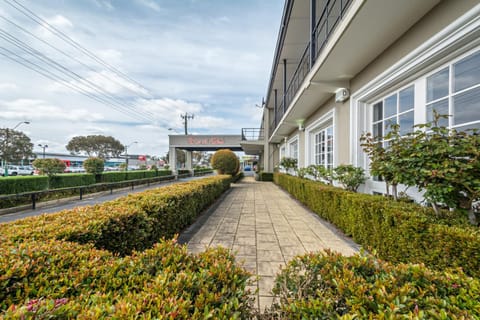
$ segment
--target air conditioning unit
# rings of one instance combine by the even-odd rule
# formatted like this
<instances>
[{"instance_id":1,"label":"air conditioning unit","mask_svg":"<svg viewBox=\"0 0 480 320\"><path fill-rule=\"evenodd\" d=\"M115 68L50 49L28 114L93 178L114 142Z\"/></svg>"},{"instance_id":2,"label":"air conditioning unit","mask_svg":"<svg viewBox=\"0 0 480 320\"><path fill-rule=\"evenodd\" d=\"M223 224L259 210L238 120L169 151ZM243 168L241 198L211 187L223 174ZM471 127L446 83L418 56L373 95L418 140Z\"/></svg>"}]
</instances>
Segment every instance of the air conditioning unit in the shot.
<instances>
[{"instance_id":1,"label":"air conditioning unit","mask_svg":"<svg viewBox=\"0 0 480 320\"><path fill-rule=\"evenodd\" d=\"M348 89L344 88L339 88L335 93L335 102L339 103L342 102L343 102L349 98L350 94Z\"/></svg>"}]
</instances>

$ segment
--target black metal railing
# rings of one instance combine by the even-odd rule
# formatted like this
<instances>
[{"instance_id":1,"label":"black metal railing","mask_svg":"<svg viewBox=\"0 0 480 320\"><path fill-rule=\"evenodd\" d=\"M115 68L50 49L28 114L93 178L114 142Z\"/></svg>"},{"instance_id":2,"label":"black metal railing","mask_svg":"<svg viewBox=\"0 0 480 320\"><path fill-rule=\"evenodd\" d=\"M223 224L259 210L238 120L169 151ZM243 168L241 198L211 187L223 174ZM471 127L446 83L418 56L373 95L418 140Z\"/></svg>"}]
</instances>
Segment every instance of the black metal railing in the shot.
<instances>
[{"instance_id":1,"label":"black metal railing","mask_svg":"<svg viewBox=\"0 0 480 320\"><path fill-rule=\"evenodd\" d=\"M264 129L262 128L242 128L242 141L256 141L263 140L264 138Z\"/></svg>"},{"instance_id":2,"label":"black metal railing","mask_svg":"<svg viewBox=\"0 0 480 320\"><path fill-rule=\"evenodd\" d=\"M312 43L309 41L295 70L289 82L281 103L275 108L273 119L270 124L269 133L271 136L278 125L281 119L288 109L293 99L297 93L306 76L310 71L314 62L318 57L328 41L333 31L343 17L352 0L330 0L327 1L315 27L312 33L314 46L314 47L311 51L311 47ZM312 50L315 54L315 56L311 57Z\"/></svg>"}]
</instances>

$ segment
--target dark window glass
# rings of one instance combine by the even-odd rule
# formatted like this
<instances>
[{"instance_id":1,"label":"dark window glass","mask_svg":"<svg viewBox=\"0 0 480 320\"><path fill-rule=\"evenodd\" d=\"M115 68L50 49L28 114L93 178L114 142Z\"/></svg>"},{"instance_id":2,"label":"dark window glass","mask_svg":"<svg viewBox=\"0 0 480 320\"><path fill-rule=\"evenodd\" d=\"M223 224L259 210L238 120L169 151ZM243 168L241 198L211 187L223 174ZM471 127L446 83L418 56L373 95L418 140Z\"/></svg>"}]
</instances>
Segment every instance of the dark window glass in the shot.
<instances>
[{"instance_id":1,"label":"dark window glass","mask_svg":"<svg viewBox=\"0 0 480 320\"><path fill-rule=\"evenodd\" d=\"M384 101L384 117L387 118L396 114L397 114L397 96L395 93L394 95L387 97Z\"/></svg>"},{"instance_id":2,"label":"dark window glass","mask_svg":"<svg viewBox=\"0 0 480 320\"><path fill-rule=\"evenodd\" d=\"M401 136L407 133L413 132L414 120L414 113L415 112L411 111L406 113L399 116L400 132Z\"/></svg>"},{"instance_id":3,"label":"dark window glass","mask_svg":"<svg viewBox=\"0 0 480 320\"><path fill-rule=\"evenodd\" d=\"M427 78L427 102L433 101L441 98L447 96L449 92L448 87L449 89L449 71L448 67L440 71Z\"/></svg>"},{"instance_id":4,"label":"dark window glass","mask_svg":"<svg viewBox=\"0 0 480 320\"><path fill-rule=\"evenodd\" d=\"M377 102L373 107L373 121L375 122L380 120L383 119L383 102Z\"/></svg>"},{"instance_id":5,"label":"dark window glass","mask_svg":"<svg viewBox=\"0 0 480 320\"><path fill-rule=\"evenodd\" d=\"M457 63L453 65L454 83L454 93L470 87L476 85L480 83L480 51L470 56L465 58Z\"/></svg>"},{"instance_id":6,"label":"dark window glass","mask_svg":"<svg viewBox=\"0 0 480 320\"><path fill-rule=\"evenodd\" d=\"M480 87L478 88L472 89L455 96L453 99L454 121L454 125L457 125L478 120L480 120Z\"/></svg>"},{"instance_id":7,"label":"dark window glass","mask_svg":"<svg viewBox=\"0 0 480 320\"><path fill-rule=\"evenodd\" d=\"M399 112L403 112L413 108L414 106L414 86L411 86L399 92Z\"/></svg>"},{"instance_id":8,"label":"dark window glass","mask_svg":"<svg viewBox=\"0 0 480 320\"><path fill-rule=\"evenodd\" d=\"M435 103L431 104L427 106L427 122L432 122L434 119L434 115L433 110L435 110L438 114L443 115L447 115L449 114L448 105L448 99L443 99L445 100L438 101ZM440 119L438 123L439 126L447 126L448 128L448 119L444 118L440 118Z\"/></svg>"}]
</instances>

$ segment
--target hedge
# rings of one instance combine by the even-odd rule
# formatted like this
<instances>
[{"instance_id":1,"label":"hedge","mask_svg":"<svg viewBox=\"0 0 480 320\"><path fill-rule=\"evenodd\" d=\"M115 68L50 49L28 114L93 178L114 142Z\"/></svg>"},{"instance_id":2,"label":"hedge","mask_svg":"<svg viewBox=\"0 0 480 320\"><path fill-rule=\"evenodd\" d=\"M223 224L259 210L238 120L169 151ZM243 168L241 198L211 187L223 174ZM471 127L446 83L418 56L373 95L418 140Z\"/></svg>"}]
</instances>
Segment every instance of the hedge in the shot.
<instances>
[{"instance_id":1,"label":"hedge","mask_svg":"<svg viewBox=\"0 0 480 320\"><path fill-rule=\"evenodd\" d=\"M265 172L261 171L258 174L258 181L273 181L273 173L269 172Z\"/></svg>"},{"instance_id":2,"label":"hedge","mask_svg":"<svg viewBox=\"0 0 480 320\"><path fill-rule=\"evenodd\" d=\"M431 319L480 319L480 280L467 277L463 273L433 272L421 265L405 264L394 265L390 263L378 260L371 256L361 255L346 257L329 252L324 253L313 253L298 257L291 261L287 265L276 278L273 291L281 302L274 305L263 315L263 319Z\"/></svg>"},{"instance_id":3,"label":"hedge","mask_svg":"<svg viewBox=\"0 0 480 320\"><path fill-rule=\"evenodd\" d=\"M236 265L233 256L223 249L208 250L198 255L188 255L184 246L175 245L175 240L158 242L163 238L170 238L190 224L200 212L213 202L230 184L230 176L217 176L169 186L131 195L99 205L75 208L57 213L28 218L0 226L0 310L4 311L3 318L28 318L34 316L38 318L60 317L65 318L130 318L134 317L215 318L248 317L250 299L245 288L250 275ZM139 253L133 250L146 250Z\"/></svg>"},{"instance_id":4,"label":"hedge","mask_svg":"<svg viewBox=\"0 0 480 320\"><path fill-rule=\"evenodd\" d=\"M47 189L48 185L48 176L12 176L10 177L4 177L0 178L0 194L15 194L33 191L39 191Z\"/></svg>"},{"instance_id":5,"label":"hedge","mask_svg":"<svg viewBox=\"0 0 480 320\"><path fill-rule=\"evenodd\" d=\"M49 185L49 189L55 189L71 187L84 186L90 185L96 183L95 175L91 174L74 174L69 173L65 174L61 174L53 176L50 179Z\"/></svg>"},{"instance_id":6,"label":"hedge","mask_svg":"<svg viewBox=\"0 0 480 320\"><path fill-rule=\"evenodd\" d=\"M469 225L464 219L458 218L459 212L444 212L444 218L438 218L431 209L412 203L396 202L385 197L349 192L339 188L324 185L320 183L283 174L275 173L274 178L275 182L321 217L333 223L365 248L376 251L380 258L393 262L401 262L424 263L429 267L441 270L451 267L461 267L468 275L480 277L480 230Z\"/></svg>"},{"instance_id":7,"label":"hedge","mask_svg":"<svg viewBox=\"0 0 480 320\"><path fill-rule=\"evenodd\" d=\"M137 170L133 171L127 171L105 172L101 174L100 181L101 182L107 183L112 182L118 182L131 180L147 178L151 178L159 176L167 176L173 173L169 170Z\"/></svg>"}]
</instances>

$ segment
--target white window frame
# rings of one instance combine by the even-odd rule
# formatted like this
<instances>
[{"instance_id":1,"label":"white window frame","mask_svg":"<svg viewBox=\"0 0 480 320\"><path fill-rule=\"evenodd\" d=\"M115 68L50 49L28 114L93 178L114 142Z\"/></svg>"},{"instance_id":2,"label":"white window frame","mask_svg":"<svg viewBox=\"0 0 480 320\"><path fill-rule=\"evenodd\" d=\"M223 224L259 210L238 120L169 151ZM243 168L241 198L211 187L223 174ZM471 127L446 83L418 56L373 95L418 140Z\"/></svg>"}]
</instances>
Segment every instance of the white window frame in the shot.
<instances>
[{"instance_id":1,"label":"white window frame","mask_svg":"<svg viewBox=\"0 0 480 320\"><path fill-rule=\"evenodd\" d=\"M300 136L296 135L289 140L288 141L288 156L297 160L297 166L299 163L299 152L300 148L299 143L299 137ZM297 147L296 154L297 152L296 156L292 155L293 149L293 145L296 144L296 149Z\"/></svg>"},{"instance_id":2,"label":"white window frame","mask_svg":"<svg viewBox=\"0 0 480 320\"><path fill-rule=\"evenodd\" d=\"M335 114L334 109L332 108L319 118L315 121L306 127L305 132L305 166L307 167L310 165L315 164L315 135L321 131L329 127L332 127L333 133L333 153L332 157L333 161L332 166L335 167L337 162L336 159L337 141L336 137Z\"/></svg>"},{"instance_id":3,"label":"white window frame","mask_svg":"<svg viewBox=\"0 0 480 320\"><path fill-rule=\"evenodd\" d=\"M372 104L380 98L388 96L394 92L413 83L415 87L415 97L414 120L415 124L426 122L426 78L445 67L480 49L480 38L474 36L480 28L480 4L479 4L453 22L375 78L353 93L350 100L350 151L350 163L363 168L368 171L368 157L361 148L359 139L363 132L371 131L373 115ZM366 184L365 192L374 192L385 193L385 183L376 182L369 179Z\"/></svg>"}]
</instances>

